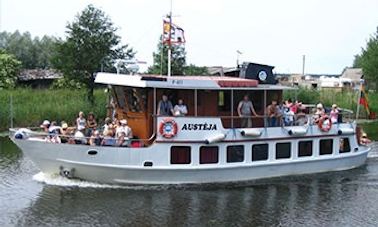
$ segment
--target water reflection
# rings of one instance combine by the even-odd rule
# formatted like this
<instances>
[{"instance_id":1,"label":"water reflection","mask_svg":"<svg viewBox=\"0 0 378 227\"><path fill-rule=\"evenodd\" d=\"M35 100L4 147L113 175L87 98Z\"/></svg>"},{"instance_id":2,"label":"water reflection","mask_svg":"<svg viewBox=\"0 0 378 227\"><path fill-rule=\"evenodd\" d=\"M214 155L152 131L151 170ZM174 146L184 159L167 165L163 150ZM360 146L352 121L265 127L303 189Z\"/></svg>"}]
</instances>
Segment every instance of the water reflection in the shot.
<instances>
[{"instance_id":1,"label":"water reflection","mask_svg":"<svg viewBox=\"0 0 378 227\"><path fill-rule=\"evenodd\" d=\"M68 188L52 186L44 186L36 201L31 203L29 207L22 211L23 215L16 224L23 225L44 225L52 223L60 225L80 225L84 223L99 225L109 224L114 225L153 226L206 225L251 225L255 226L268 225L321 225L325 223L338 224L343 223L347 225L376 224L378 216L376 210L365 212L371 210L370 205L378 203L377 188L372 191L358 183L360 177L370 170L365 166L358 169L341 173L331 174L322 174L297 177L276 179L269 181L255 182L251 185L220 186L213 188L203 187L160 190L147 190L79 188Z\"/></svg>"}]
</instances>

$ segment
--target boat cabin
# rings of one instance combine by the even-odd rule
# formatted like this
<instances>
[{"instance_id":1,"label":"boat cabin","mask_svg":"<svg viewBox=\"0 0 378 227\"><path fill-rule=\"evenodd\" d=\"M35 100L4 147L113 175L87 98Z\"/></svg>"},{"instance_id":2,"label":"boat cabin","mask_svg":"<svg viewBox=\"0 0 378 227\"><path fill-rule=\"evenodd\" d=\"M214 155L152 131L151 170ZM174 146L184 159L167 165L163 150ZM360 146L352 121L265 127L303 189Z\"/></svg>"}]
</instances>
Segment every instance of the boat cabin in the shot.
<instances>
[{"instance_id":1,"label":"boat cabin","mask_svg":"<svg viewBox=\"0 0 378 227\"><path fill-rule=\"evenodd\" d=\"M96 83L111 85L111 93L115 107L115 111L118 119L126 119L133 132L138 138L146 140L154 137L157 130L157 111L158 105L163 95L167 95L174 107L177 104L179 99L183 99L188 111L184 118L217 118L221 120L223 128L241 128L241 120L237 112L238 103L242 100L244 95L248 95L254 106L255 110L260 117L253 117L253 127L265 127L263 117L265 114L266 106L270 104L272 100L282 102L282 91L290 88L272 84L259 84L258 80L230 77L204 76L171 76L171 77L156 75L127 75L104 73L98 73L96 77Z\"/></svg>"}]
</instances>

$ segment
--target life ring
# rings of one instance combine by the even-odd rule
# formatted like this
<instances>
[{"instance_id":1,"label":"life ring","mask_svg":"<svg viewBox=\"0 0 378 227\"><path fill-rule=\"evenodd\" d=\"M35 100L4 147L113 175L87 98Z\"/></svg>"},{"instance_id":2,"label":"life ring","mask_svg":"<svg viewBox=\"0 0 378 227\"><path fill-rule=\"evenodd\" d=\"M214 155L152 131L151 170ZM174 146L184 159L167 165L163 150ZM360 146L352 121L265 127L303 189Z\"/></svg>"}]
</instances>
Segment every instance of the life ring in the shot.
<instances>
[{"instance_id":1,"label":"life ring","mask_svg":"<svg viewBox=\"0 0 378 227\"><path fill-rule=\"evenodd\" d=\"M324 132L328 132L332 127L332 123L331 118L327 117L328 116L324 116L320 118L318 124L319 129ZM328 122L325 126L324 124L327 120Z\"/></svg>"},{"instance_id":2,"label":"life ring","mask_svg":"<svg viewBox=\"0 0 378 227\"><path fill-rule=\"evenodd\" d=\"M166 118L162 120L159 125L159 131L162 136L166 138L171 138L175 136L176 136L178 130L178 126L176 122L171 118Z\"/></svg>"}]
</instances>

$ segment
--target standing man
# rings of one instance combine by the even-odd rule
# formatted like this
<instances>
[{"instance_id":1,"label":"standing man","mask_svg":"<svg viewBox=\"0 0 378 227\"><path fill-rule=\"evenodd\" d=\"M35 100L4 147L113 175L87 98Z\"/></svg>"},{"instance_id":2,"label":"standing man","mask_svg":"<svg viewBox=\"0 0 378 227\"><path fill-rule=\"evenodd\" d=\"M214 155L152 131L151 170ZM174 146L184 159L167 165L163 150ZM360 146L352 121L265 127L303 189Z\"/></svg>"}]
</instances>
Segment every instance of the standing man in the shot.
<instances>
[{"instance_id":1,"label":"standing man","mask_svg":"<svg viewBox=\"0 0 378 227\"><path fill-rule=\"evenodd\" d=\"M252 126L252 118L251 120L252 112L254 116L258 116L254 109L252 102L249 99L248 95L244 95L243 100L239 102L239 103L237 111L238 111L238 115L242 118L241 121L241 127L244 128L251 128Z\"/></svg>"},{"instance_id":2,"label":"standing man","mask_svg":"<svg viewBox=\"0 0 378 227\"><path fill-rule=\"evenodd\" d=\"M268 116L268 126L271 127L276 127L277 125L278 119L280 115L280 111L278 106L277 105L277 101L273 100L272 99L272 103L269 105L268 106L266 112Z\"/></svg>"},{"instance_id":3,"label":"standing man","mask_svg":"<svg viewBox=\"0 0 378 227\"><path fill-rule=\"evenodd\" d=\"M168 99L167 95L162 95L162 100L159 102L157 111L157 115L161 115L166 116L172 115L174 114L173 107L172 103Z\"/></svg>"}]
</instances>

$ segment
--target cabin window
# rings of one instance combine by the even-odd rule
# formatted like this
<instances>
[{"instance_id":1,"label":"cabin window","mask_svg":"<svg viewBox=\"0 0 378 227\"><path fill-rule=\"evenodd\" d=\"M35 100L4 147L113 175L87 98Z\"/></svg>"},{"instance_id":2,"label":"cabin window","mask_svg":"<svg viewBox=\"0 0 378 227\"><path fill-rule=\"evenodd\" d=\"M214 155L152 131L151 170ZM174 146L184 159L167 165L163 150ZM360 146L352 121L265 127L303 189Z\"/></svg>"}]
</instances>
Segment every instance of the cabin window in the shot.
<instances>
[{"instance_id":1,"label":"cabin window","mask_svg":"<svg viewBox=\"0 0 378 227\"><path fill-rule=\"evenodd\" d=\"M325 155L332 154L333 152L333 139L322 139L324 140L320 140L319 147L319 154L321 155Z\"/></svg>"},{"instance_id":2,"label":"cabin window","mask_svg":"<svg viewBox=\"0 0 378 227\"><path fill-rule=\"evenodd\" d=\"M351 151L350 145L349 138L341 138L340 141L340 148L339 153L346 153Z\"/></svg>"},{"instance_id":3,"label":"cabin window","mask_svg":"<svg viewBox=\"0 0 378 227\"><path fill-rule=\"evenodd\" d=\"M298 144L298 157L312 156L313 150L313 145L312 141L300 141Z\"/></svg>"},{"instance_id":4,"label":"cabin window","mask_svg":"<svg viewBox=\"0 0 378 227\"><path fill-rule=\"evenodd\" d=\"M233 146L228 146L227 149L227 161L228 163L237 162L243 162L244 160L244 146L242 145L237 145Z\"/></svg>"},{"instance_id":5,"label":"cabin window","mask_svg":"<svg viewBox=\"0 0 378 227\"><path fill-rule=\"evenodd\" d=\"M267 160L268 158L269 145L267 144L257 144L252 146L252 161L256 161Z\"/></svg>"},{"instance_id":6,"label":"cabin window","mask_svg":"<svg viewBox=\"0 0 378 227\"><path fill-rule=\"evenodd\" d=\"M231 107L231 92L229 91L219 91L218 94L218 110L221 111L230 111Z\"/></svg>"},{"instance_id":7,"label":"cabin window","mask_svg":"<svg viewBox=\"0 0 378 227\"><path fill-rule=\"evenodd\" d=\"M191 162L191 147L189 146L172 146L171 149L171 164L190 164Z\"/></svg>"},{"instance_id":8,"label":"cabin window","mask_svg":"<svg viewBox=\"0 0 378 227\"><path fill-rule=\"evenodd\" d=\"M127 110L131 112L145 112L146 106L146 100L147 98L145 89L135 88L126 88L125 91L126 100Z\"/></svg>"},{"instance_id":9,"label":"cabin window","mask_svg":"<svg viewBox=\"0 0 378 227\"><path fill-rule=\"evenodd\" d=\"M217 146L201 146L200 149L200 164L207 164L218 163L219 147Z\"/></svg>"},{"instance_id":10,"label":"cabin window","mask_svg":"<svg viewBox=\"0 0 378 227\"><path fill-rule=\"evenodd\" d=\"M277 143L276 146L276 159L286 159L291 157L291 143L287 143L289 142L285 143Z\"/></svg>"}]
</instances>

